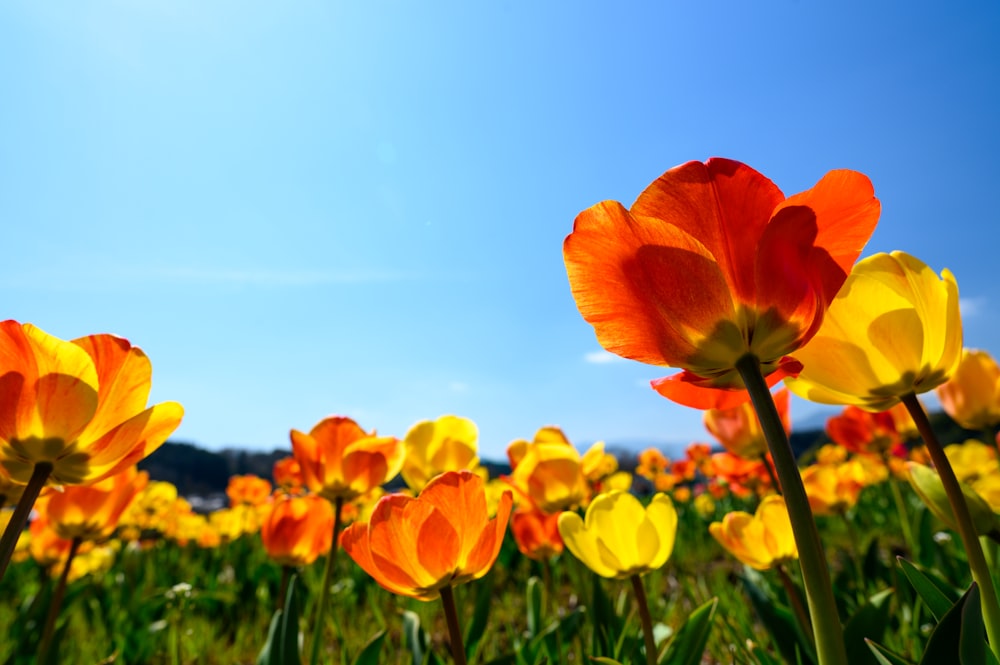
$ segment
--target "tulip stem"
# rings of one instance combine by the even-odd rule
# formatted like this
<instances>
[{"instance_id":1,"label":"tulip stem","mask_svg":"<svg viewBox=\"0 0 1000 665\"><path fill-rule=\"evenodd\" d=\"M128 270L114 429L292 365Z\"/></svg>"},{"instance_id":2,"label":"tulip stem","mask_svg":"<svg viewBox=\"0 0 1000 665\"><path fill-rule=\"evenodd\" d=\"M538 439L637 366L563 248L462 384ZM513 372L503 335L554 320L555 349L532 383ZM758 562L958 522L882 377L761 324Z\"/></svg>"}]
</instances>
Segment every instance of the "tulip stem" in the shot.
<instances>
[{"instance_id":1,"label":"tulip stem","mask_svg":"<svg viewBox=\"0 0 1000 665\"><path fill-rule=\"evenodd\" d=\"M776 408L773 398L761 371L759 359L754 354L748 354L736 361L736 367L750 396L766 439L783 493L799 555L799 561L809 609L819 665L848 665L842 627L836 605L827 562L818 531L788 437Z\"/></svg>"},{"instance_id":2,"label":"tulip stem","mask_svg":"<svg viewBox=\"0 0 1000 665\"><path fill-rule=\"evenodd\" d=\"M449 632L449 638L452 654L456 665L466 665L467 662L465 654L463 640L458 617L453 591L451 586L446 585L440 589L440 595L444 609Z\"/></svg>"},{"instance_id":3,"label":"tulip stem","mask_svg":"<svg viewBox=\"0 0 1000 665\"><path fill-rule=\"evenodd\" d=\"M765 468L773 488L778 495L782 495L782 492L780 484L773 468L767 454L766 453L761 455L761 460Z\"/></svg>"},{"instance_id":4,"label":"tulip stem","mask_svg":"<svg viewBox=\"0 0 1000 665\"><path fill-rule=\"evenodd\" d=\"M808 614L803 604L798 590L782 564L775 565L775 569L788 597L791 606L798 622L802 630L807 636L810 641L814 641L814 638Z\"/></svg>"},{"instance_id":5,"label":"tulip stem","mask_svg":"<svg viewBox=\"0 0 1000 665\"><path fill-rule=\"evenodd\" d=\"M912 556L916 556L917 552L916 542L913 536L909 516L900 487L899 479L895 477L886 458L886 465L889 475L889 483L892 496L896 506L905 543L908 550Z\"/></svg>"},{"instance_id":6,"label":"tulip stem","mask_svg":"<svg viewBox=\"0 0 1000 665\"><path fill-rule=\"evenodd\" d=\"M53 468L53 464L49 462L40 462L35 464L32 474L16 506L8 524L0 540L0 580L4 575L22 532L27 522L36 499L48 480Z\"/></svg>"},{"instance_id":7,"label":"tulip stem","mask_svg":"<svg viewBox=\"0 0 1000 665\"><path fill-rule=\"evenodd\" d=\"M52 643L56 620L60 611L65 592L72 563L82 542L81 538L75 536L72 541L52 598L48 608L44 626L39 643L36 661L39 665L44 665L47 661L48 656Z\"/></svg>"},{"instance_id":8,"label":"tulip stem","mask_svg":"<svg viewBox=\"0 0 1000 665\"><path fill-rule=\"evenodd\" d=\"M657 652L651 617L648 606L647 598L640 575L634 574L629 577L635 594L645 643L646 657L647 665L656 665L657 661Z\"/></svg>"},{"instance_id":9,"label":"tulip stem","mask_svg":"<svg viewBox=\"0 0 1000 665\"><path fill-rule=\"evenodd\" d=\"M318 601L316 606L310 664L314 665L318 664L320 645L323 633L323 619L329 596L329 592L333 574L334 564L339 547L338 539L341 527L341 518L343 503L343 497L337 497L334 502L334 518L332 542L327 557Z\"/></svg>"},{"instance_id":10,"label":"tulip stem","mask_svg":"<svg viewBox=\"0 0 1000 665\"><path fill-rule=\"evenodd\" d=\"M983 618L990 647L994 655L1000 658L1000 605L997 598L996 589L959 482L941 444L933 430L926 414L915 393L909 393L901 398L924 441L931 459L940 478L954 515L957 528L965 549L972 577L980 589Z\"/></svg>"},{"instance_id":11,"label":"tulip stem","mask_svg":"<svg viewBox=\"0 0 1000 665\"><path fill-rule=\"evenodd\" d=\"M287 565L282 565L281 570L281 577L276 607L277 610L284 610L285 598L287 591L290 578L293 571L292 567Z\"/></svg>"}]
</instances>

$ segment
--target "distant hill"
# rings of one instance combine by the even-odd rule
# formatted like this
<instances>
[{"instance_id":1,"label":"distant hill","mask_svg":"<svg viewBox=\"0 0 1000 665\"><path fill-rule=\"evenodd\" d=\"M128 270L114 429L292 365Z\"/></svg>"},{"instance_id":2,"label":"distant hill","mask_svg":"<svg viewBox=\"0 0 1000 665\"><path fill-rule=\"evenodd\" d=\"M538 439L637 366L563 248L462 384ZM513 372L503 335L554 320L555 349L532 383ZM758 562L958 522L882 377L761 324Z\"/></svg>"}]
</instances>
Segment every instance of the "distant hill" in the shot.
<instances>
[{"instance_id":1,"label":"distant hill","mask_svg":"<svg viewBox=\"0 0 1000 665\"><path fill-rule=\"evenodd\" d=\"M266 452L229 448L214 452L190 443L168 441L139 464L139 468L148 471L152 480L168 481L175 485L182 496L214 499L214 504L218 503L224 495L229 478L234 475L252 474L271 480L274 462L291 454L288 449L278 449ZM607 450L617 456L621 469L634 470L639 450L658 446L675 460L683 453L683 446L664 446L660 444L630 440L618 442L609 442ZM932 424L942 443L947 444L977 437L982 433L964 430L941 411L930 415ZM824 431L820 428L792 432L790 439L795 455L800 456L829 441ZM507 461L484 461L483 465L488 468L491 477L497 477L510 471ZM398 478L389 488L402 487L402 481Z\"/></svg>"}]
</instances>

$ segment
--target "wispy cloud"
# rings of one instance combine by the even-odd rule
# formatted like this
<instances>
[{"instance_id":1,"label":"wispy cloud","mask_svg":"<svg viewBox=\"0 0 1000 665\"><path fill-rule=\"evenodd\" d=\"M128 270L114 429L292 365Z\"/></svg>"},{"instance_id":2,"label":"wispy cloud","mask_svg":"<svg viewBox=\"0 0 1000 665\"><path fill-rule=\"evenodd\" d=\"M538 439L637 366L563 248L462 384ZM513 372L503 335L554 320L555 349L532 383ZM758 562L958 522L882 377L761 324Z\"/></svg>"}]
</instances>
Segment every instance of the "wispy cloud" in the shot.
<instances>
[{"instance_id":1,"label":"wispy cloud","mask_svg":"<svg viewBox=\"0 0 1000 665\"><path fill-rule=\"evenodd\" d=\"M971 298L960 298L959 303L961 313L963 317L975 316L981 314L985 309L988 300L984 297L973 297Z\"/></svg>"},{"instance_id":2,"label":"wispy cloud","mask_svg":"<svg viewBox=\"0 0 1000 665\"><path fill-rule=\"evenodd\" d=\"M584 357L585 362L595 364L604 364L622 361L625 360L621 357L604 350L599 350L586 353Z\"/></svg>"}]
</instances>

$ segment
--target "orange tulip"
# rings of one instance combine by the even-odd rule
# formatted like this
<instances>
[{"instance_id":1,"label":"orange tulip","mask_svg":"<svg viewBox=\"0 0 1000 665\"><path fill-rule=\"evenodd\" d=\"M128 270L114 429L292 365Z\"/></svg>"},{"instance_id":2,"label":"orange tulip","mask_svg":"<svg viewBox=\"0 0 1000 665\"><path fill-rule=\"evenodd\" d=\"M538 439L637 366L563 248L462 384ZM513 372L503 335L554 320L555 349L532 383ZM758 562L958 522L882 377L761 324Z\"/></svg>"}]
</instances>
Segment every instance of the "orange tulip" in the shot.
<instances>
[{"instance_id":1,"label":"orange tulip","mask_svg":"<svg viewBox=\"0 0 1000 665\"><path fill-rule=\"evenodd\" d=\"M680 374L653 382L656 390L673 401L699 408L725 408L748 399L735 364L743 357L753 353L771 384L798 371L801 365L789 356L814 336L828 307L874 229L880 208L868 177L850 170L831 171L809 190L786 199L770 180L742 163L714 157L706 162L689 162L666 172L643 192L629 210L616 201L604 201L579 214L564 244L564 257L572 292L582 316L594 327L599 342L610 352L644 363L681 368Z\"/></svg>"},{"instance_id":2,"label":"orange tulip","mask_svg":"<svg viewBox=\"0 0 1000 665\"><path fill-rule=\"evenodd\" d=\"M315 495L303 497L282 497L276 501L261 526L260 533L264 547L268 555L278 563L285 566L303 566L311 564L322 554L326 554L331 548L334 516L330 502Z\"/></svg>"},{"instance_id":3,"label":"orange tulip","mask_svg":"<svg viewBox=\"0 0 1000 665\"><path fill-rule=\"evenodd\" d=\"M285 491L291 493L298 493L302 490L303 482L301 467L298 461L293 456L289 456L276 461L273 466L272 476L276 485Z\"/></svg>"},{"instance_id":4,"label":"orange tulip","mask_svg":"<svg viewBox=\"0 0 1000 665\"><path fill-rule=\"evenodd\" d=\"M760 494L765 494L771 486L770 477L762 459L750 460L725 452L712 454L712 463L716 478L725 481L733 492L740 495L742 488L754 489Z\"/></svg>"},{"instance_id":5,"label":"orange tulip","mask_svg":"<svg viewBox=\"0 0 1000 665\"><path fill-rule=\"evenodd\" d=\"M988 352L974 349L964 349L961 360L954 373L948 381L936 389L943 409L949 416L966 429L978 430L991 428L1000 422L1000 367Z\"/></svg>"},{"instance_id":6,"label":"orange tulip","mask_svg":"<svg viewBox=\"0 0 1000 665\"><path fill-rule=\"evenodd\" d=\"M827 515L843 513L857 503L861 490L866 486L866 477L865 468L854 460L834 465L813 465L803 470L802 478L812 511L817 515Z\"/></svg>"},{"instance_id":7,"label":"orange tulip","mask_svg":"<svg viewBox=\"0 0 1000 665\"><path fill-rule=\"evenodd\" d=\"M271 493L271 482L252 474L238 475L230 477L226 491L231 506L241 505L259 506L267 502Z\"/></svg>"},{"instance_id":8,"label":"orange tulip","mask_svg":"<svg viewBox=\"0 0 1000 665\"><path fill-rule=\"evenodd\" d=\"M512 496L509 491L503 494L496 518L488 519L484 482L478 475L464 470L443 473L432 480L416 498L396 494L383 497L376 506L369 523L354 523L343 532L340 544L352 559L382 586L393 593L423 600L432 600L438 597L442 589L483 577L490 569L499 553L512 507Z\"/></svg>"},{"instance_id":9,"label":"orange tulip","mask_svg":"<svg viewBox=\"0 0 1000 665\"><path fill-rule=\"evenodd\" d=\"M767 442L753 406L748 401L727 409L707 409L704 416L705 425L709 432L731 453L747 459L759 458L768 452ZM790 433L791 425L789 409L790 403L790 392L786 389L781 389L774 394L774 402L786 433Z\"/></svg>"},{"instance_id":10,"label":"orange tulip","mask_svg":"<svg viewBox=\"0 0 1000 665\"><path fill-rule=\"evenodd\" d=\"M292 429L291 436L293 452L300 465L304 482L308 488L333 502L339 499L350 501L389 481L399 473L403 465L405 452L402 443L394 437L379 437L373 432L368 434L352 419L341 416L332 416L321 420L308 434Z\"/></svg>"},{"instance_id":11,"label":"orange tulip","mask_svg":"<svg viewBox=\"0 0 1000 665\"><path fill-rule=\"evenodd\" d=\"M148 484L148 472L138 472L135 467L131 467L111 477L88 486L67 486L60 492L53 492L44 503L41 509L44 513L51 528L63 538L71 540L77 538L86 541L101 541L111 536L118 524L120 518L134 498Z\"/></svg>"},{"instance_id":12,"label":"orange tulip","mask_svg":"<svg viewBox=\"0 0 1000 665\"><path fill-rule=\"evenodd\" d=\"M66 560L72 546L72 540L64 538L53 529L44 515L40 514L31 521L28 529L29 537L29 550L32 558L42 567L49 568L62 561Z\"/></svg>"},{"instance_id":13,"label":"orange tulip","mask_svg":"<svg viewBox=\"0 0 1000 665\"><path fill-rule=\"evenodd\" d=\"M845 407L841 414L827 419L826 432L833 441L851 452L873 454L881 456L886 454L902 441L896 430L896 420L890 412L870 412L853 405Z\"/></svg>"},{"instance_id":14,"label":"orange tulip","mask_svg":"<svg viewBox=\"0 0 1000 665\"><path fill-rule=\"evenodd\" d=\"M0 463L13 480L27 484L37 463L52 464L49 480L52 484L80 484L96 482L138 462L159 447L180 423L184 409L173 401L146 408L151 381L151 364L143 352L124 339L104 333L65 342L30 325L10 320L0 323Z\"/></svg>"},{"instance_id":15,"label":"orange tulip","mask_svg":"<svg viewBox=\"0 0 1000 665\"><path fill-rule=\"evenodd\" d=\"M511 529L519 550L527 557L537 560L546 560L559 554L564 550L564 545L558 529L558 523L559 513L546 514L535 507L521 507L511 515Z\"/></svg>"}]
</instances>

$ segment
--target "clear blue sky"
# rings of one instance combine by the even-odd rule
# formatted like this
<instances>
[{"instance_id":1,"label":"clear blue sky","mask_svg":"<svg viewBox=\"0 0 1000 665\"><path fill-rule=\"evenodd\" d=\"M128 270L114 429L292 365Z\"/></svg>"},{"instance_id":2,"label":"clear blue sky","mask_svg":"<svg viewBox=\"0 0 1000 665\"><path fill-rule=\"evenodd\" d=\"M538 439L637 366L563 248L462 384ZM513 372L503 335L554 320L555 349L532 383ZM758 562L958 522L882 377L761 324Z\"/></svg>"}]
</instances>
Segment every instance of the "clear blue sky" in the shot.
<instances>
[{"instance_id":1,"label":"clear blue sky","mask_svg":"<svg viewBox=\"0 0 1000 665\"><path fill-rule=\"evenodd\" d=\"M557 423L580 448L595 440L683 444L708 439L699 413L669 403L648 388L649 380L672 372L623 360L608 362L570 297L560 247L579 211L605 198L629 203L663 170L685 161L721 155L750 163L790 194L809 187L831 168L854 168L871 176L884 211L866 253L902 249L956 274L963 298L967 344L1000 353L997 273L1000 165L1000 4L993 2L652 2L466 0L451 2L154 0L105 2L16 0L0 4L0 216L4 249L0 266L0 313L66 338L97 332L120 333L147 351L154 365L153 401L179 400L187 411L175 438L207 446L287 447L289 428L307 429L328 413L351 415L364 427L400 436L416 421L454 412L478 423L483 456L500 457L509 441ZM817 408L797 400L792 419L815 424Z\"/></svg>"}]
</instances>

